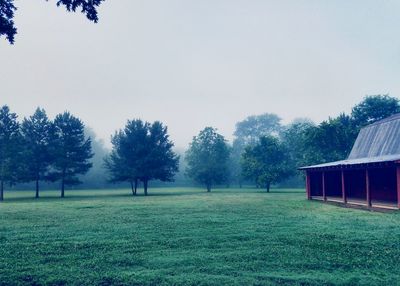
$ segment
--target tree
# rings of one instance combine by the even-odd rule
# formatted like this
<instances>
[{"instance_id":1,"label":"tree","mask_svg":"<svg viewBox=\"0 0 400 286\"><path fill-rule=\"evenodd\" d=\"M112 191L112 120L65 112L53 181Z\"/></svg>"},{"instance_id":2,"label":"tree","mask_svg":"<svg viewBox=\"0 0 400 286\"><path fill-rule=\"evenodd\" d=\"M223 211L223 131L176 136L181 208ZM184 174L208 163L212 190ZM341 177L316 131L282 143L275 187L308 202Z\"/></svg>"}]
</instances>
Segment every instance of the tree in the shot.
<instances>
[{"instance_id":1,"label":"tree","mask_svg":"<svg viewBox=\"0 0 400 286\"><path fill-rule=\"evenodd\" d=\"M307 135L310 130L315 128L316 126L311 120L304 118L299 119L295 119L292 123L285 127L281 134L282 142L285 146L288 152L288 155L292 164L297 171L295 173L293 177L286 181L282 182L293 186L299 187L304 185L304 172L297 170L297 168L308 165L307 157L308 153L307 153L309 146L308 142L306 142Z\"/></svg>"},{"instance_id":2,"label":"tree","mask_svg":"<svg viewBox=\"0 0 400 286\"><path fill-rule=\"evenodd\" d=\"M179 160L179 156L174 153L172 149L174 145L169 139L169 135L167 133L167 127L157 120L150 127L147 148L148 152L147 156L143 158L141 169L141 179L143 182L145 195L147 195L148 180L156 179L164 182L173 181L174 175L178 172Z\"/></svg>"},{"instance_id":3,"label":"tree","mask_svg":"<svg viewBox=\"0 0 400 286\"><path fill-rule=\"evenodd\" d=\"M243 180L240 159L243 153L245 148L244 143L243 141L236 139L235 139L231 147L229 168L230 172L231 182L236 183L238 184L240 188L242 188Z\"/></svg>"},{"instance_id":4,"label":"tree","mask_svg":"<svg viewBox=\"0 0 400 286\"><path fill-rule=\"evenodd\" d=\"M96 134L92 128L85 126L85 136L86 138L90 137L91 141L92 153L93 151L94 155L91 159L92 166L88 172L80 178L82 181L82 188L104 188L108 186L107 177L107 171L104 167L104 158L109 152L105 146L102 139L98 138Z\"/></svg>"},{"instance_id":5,"label":"tree","mask_svg":"<svg viewBox=\"0 0 400 286\"><path fill-rule=\"evenodd\" d=\"M388 117L397 113L400 113L400 106L398 98L391 97L388 95L372 95L370 96L366 96L363 101L352 108L351 116L354 122L358 129L357 131L361 128L367 125Z\"/></svg>"},{"instance_id":6,"label":"tree","mask_svg":"<svg viewBox=\"0 0 400 286\"><path fill-rule=\"evenodd\" d=\"M88 173L87 172L93 164L88 160L93 157L91 150L91 138L85 138L84 129L84 125L81 120L75 117L68 112L63 112L65 113L57 115L54 121L54 130L51 143L52 145L52 154L54 158L53 170L51 174L53 180L61 180L61 197L64 197L65 187L67 185L75 185L81 183L76 175Z\"/></svg>"},{"instance_id":7,"label":"tree","mask_svg":"<svg viewBox=\"0 0 400 286\"><path fill-rule=\"evenodd\" d=\"M17 181L20 169L19 161L20 157L21 143L21 137L19 128L19 124L17 121L17 116L15 113L11 113L8 106L3 106L0 110L0 201L2 201L4 197L4 184L8 183L11 184Z\"/></svg>"},{"instance_id":8,"label":"tree","mask_svg":"<svg viewBox=\"0 0 400 286\"><path fill-rule=\"evenodd\" d=\"M0 36L5 35L10 44L13 44L16 33L17 35L17 30L14 25L14 13L17 9L14 4L14 0L0 0ZM97 7L105 0L57 0L57 6L65 6L68 12L75 12L78 10L85 14L88 19L96 23L98 22L98 18Z\"/></svg>"},{"instance_id":9,"label":"tree","mask_svg":"<svg viewBox=\"0 0 400 286\"><path fill-rule=\"evenodd\" d=\"M281 132L282 127L280 123L281 119L276 114L266 113L261 115L251 116L248 117L244 120L236 123L236 128L234 134L237 140L243 141L243 146L250 144L255 144L261 136L270 135L277 135Z\"/></svg>"},{"instance_id":10,"label":"tree","mask_svg":"<svg viewBox=\"0 0 400 286\"><path fill-rule=\"evenodd\" d=\"M281 133L282 127L280 123L281 120L280 117L275 114L269 113L263 114L250 116L240 122L236 123L236 128L234 134L234 138L232 146L232 150L230 167L232 174L231 178L234 178L241 188L242 185L243 177L242 178L241 164L240 160L246 146L256 144L261 136L270 135L277 136Z\"/></svg>"},{"instance_id":11,"label":"tree","mask_svg":"<svg viewBox=\"0 0 400 286\"><path fill-rule=\"evenodd\" d=\"M289 163L289 156L287 155L287 151L284 145L278 139L273 136L263 136L256 145L246 147L245 151L242 157L242 165L243 175L245 178L254 180L258 186L265 187L269 193L271 184L277 183L287 178L292 174L293 170L292 166Z\"/></svg>"},{"instance_id":12,"label":"tree","mask_svg":"<svg viewBox=\"0 0 400 286\"><path fill-rule=\"evenodd\" d=\"M346 159L351 150L358 133L358 130L350 116L342 114L335 118L329 118L328 120L324 121L317 126L308 128L305 134L305 146L304 153L305 159L304 161L305 165L310 165Z\"/></svg>"},{"instance_id":13,"label":"tree","mask_svg":"<svg viewBox=\"0 0 400 286\"><path fill-rule=\"evenodd\" d=\"M110 181L115 182L121 182L128 181L131 185L133 195L136 194L139 180L143 181L144 190L144 194L148 195L148 182L151 180L172 181L175 174L178 170L179 158L172 149L174 145L169 139L166 126L157 121L152 124L139 119L128 121L124 129L116 132L112 139L113 148L110 154L105 159L105 165L110 174Z\"/></svg>"},{"instance_id":14,"label":"tree","mask_svg":"<svg viewBox=\"0 0 400 286\"><path fill-rule=\"evenodd\" d=\"M194 137L186 153L185 157L187 164L186 174L195 181L206 186L208 192L210 192L213 185L216 184L220 184L224 182L228 179L229 173L228 163L229 161L229 148L223 136L217 133L217 130L211 127L206 127L204 130L200 131L199 135Z\"/></svg>"},{"instance_id":15,"label":"tree","mask_svg":"<svg viewBox=\"0 0 400 286\"><path fill-rule=\"evenodd\" d=\"M124 148L126 143L124 141L126 135L122 131L118 131L111 137L111 141L113 148L109 154L105 156L104 161L104 165L107 170L109 174L108 181L112 183L122 182L129 181L131 186L133 196L136 195L139 177L136 171L136 166L130 165L129 160L130 156L126 156L125 151L129 151L129 148ZM137 163L134 160L133 163Z\"/></svg>"},{"instance_id":16,"label":"tree","mask_svg":"<svg viewBox=\"0 0 400 286\"><path fill-rule=\"evenodd\" d=\"M36 193L35 197L39 198L39 181L43 180L48 181L50 180L49 175L49 169L52 162L52 158L50 150L50 145L52 136L51 135L53 124L49 121L44 109L37 108L34 114L28 118L24 119L21 126L21 131L23 138L25 147L24 152L24 172L23 181L35 181L36 189Z\"/></svg>"}]
</instances>

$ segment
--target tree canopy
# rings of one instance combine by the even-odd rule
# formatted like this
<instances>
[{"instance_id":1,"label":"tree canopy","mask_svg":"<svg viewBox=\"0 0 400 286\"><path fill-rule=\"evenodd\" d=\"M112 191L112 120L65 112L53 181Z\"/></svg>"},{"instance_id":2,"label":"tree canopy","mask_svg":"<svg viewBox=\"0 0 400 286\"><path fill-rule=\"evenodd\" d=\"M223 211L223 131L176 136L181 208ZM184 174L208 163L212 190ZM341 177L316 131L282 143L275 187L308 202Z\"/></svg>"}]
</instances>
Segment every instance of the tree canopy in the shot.
<instances>
[{"instance_id":1,"label":"tree canopy","mask_svg":"<svg viewBox=\"0 0 400 286\"><path fill-rule=\"evenodd\" d=\"M88 160L93 157L91 150L91 138L85 138L84 125L81 120L75 117L68 112L64 112L64 113L57 115L54 121L54 130L52 138L52 150L54 161L51 175L53 180L61 180L61 197L64 197L65 185L75 185L81 183L77 175L86 174L93 164Z\"/></svg>"},{"instance_id":2,"label":"tree canopy","mask_svg":"<svg viewBox=\"0 0 400 286\"><path fill-rule=\"evenodd\" d=\"M363 101L352 108L351 116L354 122L358 129L367 125L388 117L392 115L400 112L400 106L399 99L392 97L388 95L373 95L371 96L366 96Z\"/></svg>"},{"instance_id":3,"label":"tree canopy","mask_svg":"<svg viewBox=\"0 0 400 286\"><path fill-rule=\"evenodd\" d=\"M282 142L279 141L276 137L270 136L262 136L257 144L247 146L242 157L242 164L243 176L248 179L254 180L257 186L265 187L269 193L271 184L278 183L289 176L293 173L293 166L289 163L290 161L287 150Z\"/></svg>"},{"instance_id":4,"label":"tree canopy","mask_svg":"<svg viewBox=\"0 0 400 286\"><path fill-rule=\"evenodd\" d=\"M252 144L256 143L261 136L270 135L278 135L282 128L281 123L280 125L281 118L275 114L269 113L263 113L265 114L249 116L241 122L236 123L236 128L234 134L237 140L241 141L243 145Z\"/></svg>"},{"instance_id":5,"label":"tree canopy","mask_svg":"<svg viewBox=\"0 0 400 286\"><path fill-rule=\"evenodd\" d=\"M13 20L14 18L14 14L17 8L14 4L14 0L0 0L0 37L4 35L9 42L9 43L13 44L15 40L15 36L17 33L17 28L16 28ZM97 8L104 0L57 0L56 6L64 6L68 12L75 12L78 10L85 14L88 19L96 23L98 22L98 15Z\"/></svg>"},{"instance_id":6,"label":"tree canopy","mask_svg":"<svg viewBox=\"0 0 400 286\"><path fill-rule=\"evenodd\" d=\"M204 130L200 131L199 135L194 137L186 153L185 159L187 164L186 174L196 182L205 185L209 193L213 185L223 183L228 179L229 173L229 169L228 167L230 151L225 139L222 135L218 134L216 129L207 126Z\"/></svg>"},{"instance_id":7,"label":"tree canopy","mask_svg":"<svg viewBox=\"0 0 400 286\"><path fill-rule=\"evenodd\" d=\"M21 131L25 145L23 163L24 163L23 180L28 182L31 181L35 181L36 185L36 198L39 198L39 181L43 180L47 181L51 180L49 174L50 167L53 161L50 148L51 144L53 127L52 123L48 118L44 109L37 108L34 114L28 118L24 119L21 125Z\"/></svg>"},{"instance_id":8,"label":"tree canopy","mask_svg":"<svg viewBox=\"0 0 400 286\"><path fill-rule=\"evenodd\" d=\"M11 184L17 181L19 175L20 167L19 163L20 159L21 145L21 135L19 129L19 124L17 121L17 114L10 112L9 106L3 106L0 110L0 201L3 201L4 186L5 182Z\"/></svg>"},{"instance_id":9,"label":"tree canopy","mask_svg":"<svg viewBox=\"0 0 400 286\"><path fill-rule=\"evenodd\" d=\"M139 180L143 182L145 195L147 195L149 180L173 181L175 173L178 171L179 157L172 149L174 145L170 140L167 131L167 127L158 121L151 124L138 119L128 121L124 129L117 132L112 137L112 142L113 148L111 152L105 159L105 165L109 172L111 182L122 182L126 181L130 182L132 189L132 194L136 194Z\"/></svg>"}]
</instances>

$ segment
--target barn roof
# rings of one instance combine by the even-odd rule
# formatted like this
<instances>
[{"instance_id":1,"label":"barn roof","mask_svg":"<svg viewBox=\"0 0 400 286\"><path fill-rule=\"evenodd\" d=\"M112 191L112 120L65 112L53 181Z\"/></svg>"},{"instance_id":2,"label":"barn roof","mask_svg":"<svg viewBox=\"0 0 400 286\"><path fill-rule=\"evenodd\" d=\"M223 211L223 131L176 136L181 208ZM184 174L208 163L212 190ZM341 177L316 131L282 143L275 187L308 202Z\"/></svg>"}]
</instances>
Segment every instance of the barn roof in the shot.
<instances>
[{"instance_id":1,"label":"barn roof","mask_svg":"<svg viewBox=\"0 0 400 286\"><path fill-rule=\"evenodd\" d=\"M347 159L339 161L304 167L300 168L301 169L324 168L329 167L340 167L363 164L387 162L391 162L400 160L400 114L394 115L367 126L361 129L351 151L351 152Z\"/></svg>"}]
</instances>

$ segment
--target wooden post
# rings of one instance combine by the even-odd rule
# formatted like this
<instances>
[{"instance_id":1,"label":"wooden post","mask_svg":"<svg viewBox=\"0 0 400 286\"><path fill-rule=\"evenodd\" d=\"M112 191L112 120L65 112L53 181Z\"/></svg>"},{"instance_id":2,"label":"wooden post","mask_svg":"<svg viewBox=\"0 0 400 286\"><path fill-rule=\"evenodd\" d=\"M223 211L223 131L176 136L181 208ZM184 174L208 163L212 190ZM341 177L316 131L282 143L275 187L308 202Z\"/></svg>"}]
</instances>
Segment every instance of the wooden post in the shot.
<instances>
[{"instance_id":1,"label":"wooden post","mask_svg":"<svg viewBox=\"0 0 400 286\"><path fill-rule=\"evenodd\" d=\"M327 200L326 196L325 183L325 173L323 170L322 175L322 184L323 200L325 201Z\"/></svg>"},{"instance_id":2,"label":"wooden post","mask_svg":"<svg viewBox=\"0 0 400 286\"><path fill-rule=\"evenodd\" d=\"M372 206L371 199L370 187L369 172L367 168L365 173L366 179L366 198L367 206L370 207Z\"/></svg>"},{"instance_id":3,"label":"wooden post","mask_svg":"<svg viewBox=\"0 0 400 286\"><path fill-rule=\"evenodd\" d=\"M396 166L396 170L397 184L397 205L400 210L400 166Z\"/></svg>"},{"instance_id":4,"label":"wooden post","mask_svg":"<svg viewBox=\"0 0 400 286\"><path fill-rule=\"evenodd\" d=\"M307 199L309 200L311 199L311 195L310 180L310 172L308 171L306 171L306 187Z\"/></svg>"},{"instance_id":5,"label":"wooden post","mask_svg":"<svg viewBox=\"0 0 400 286\"><path fill-rule=\"evenodd\" d=\"M347 201L346 191L345 184L345 179L344 172L342 169L341 174L341 179L342 191L342 195L343 201L346 205Z\"/></svg>"}]
</instances>

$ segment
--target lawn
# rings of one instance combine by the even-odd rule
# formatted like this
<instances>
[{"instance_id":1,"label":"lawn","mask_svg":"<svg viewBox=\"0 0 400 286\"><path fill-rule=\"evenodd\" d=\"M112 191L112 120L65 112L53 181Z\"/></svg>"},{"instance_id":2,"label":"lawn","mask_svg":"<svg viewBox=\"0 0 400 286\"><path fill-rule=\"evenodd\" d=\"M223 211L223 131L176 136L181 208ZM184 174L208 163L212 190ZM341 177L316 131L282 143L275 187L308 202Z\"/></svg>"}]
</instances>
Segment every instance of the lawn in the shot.
<instances>
[{"instance_id":1,"label":"lawn","mask_svg":"<svg viewBox=\"0 0 400 286\"><path fill-rule=\"evenodd\" d=\"M150 189L150 196L131 197L129 190L85 191L67 191L65 200L57 198L58 192L42 192L43 198L36 200L32 198L33 192L6 192L5 201L0 204L0 285L64 284L71 285L294 285L400 285L400 214L396 212L383 213L343 208L318 202L306 201L303 190L274 190L268 194L256 189L219 189L207 194L203 189L176 188L172 189Z\"/></svg>"}]
</instances>

